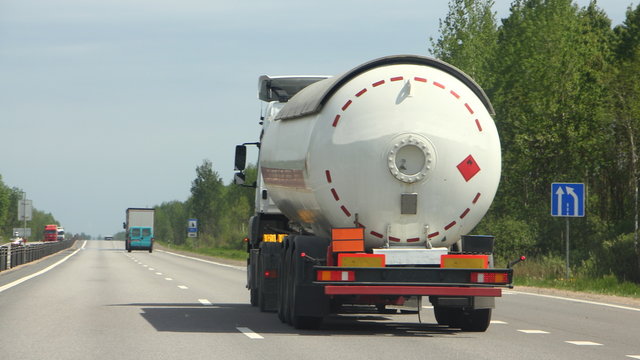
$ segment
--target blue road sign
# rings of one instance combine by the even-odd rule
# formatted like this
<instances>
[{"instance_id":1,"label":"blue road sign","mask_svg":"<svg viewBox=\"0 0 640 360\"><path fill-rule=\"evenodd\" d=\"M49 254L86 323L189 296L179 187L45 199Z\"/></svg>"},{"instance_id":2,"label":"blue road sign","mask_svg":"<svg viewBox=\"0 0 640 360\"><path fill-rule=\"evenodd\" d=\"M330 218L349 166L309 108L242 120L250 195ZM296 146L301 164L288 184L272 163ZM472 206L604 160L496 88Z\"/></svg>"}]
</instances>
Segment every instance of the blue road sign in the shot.
<instances>
[{"instance_id":1,"label":"blue road sign","mask_svg":"<svg viewBox=\"0 0 640 360\"><path fill-rule=\"evenodd\" d=\"M197 219L188 219L188 223L187 232L191 233L195 233L199 230L197 230L198 226L197 222L198 223Z\"/></svg>"},{"instance_id":2,"label":"blue road sign","mask_svg":"<svg viewBox=\"0 0 640 360\"><path fill-rule=\"evenodd\" d=\"M551 216L560 217L585 217L585 188L584 183L552 183L551 188Z\"/></svg>"}]
</instances>

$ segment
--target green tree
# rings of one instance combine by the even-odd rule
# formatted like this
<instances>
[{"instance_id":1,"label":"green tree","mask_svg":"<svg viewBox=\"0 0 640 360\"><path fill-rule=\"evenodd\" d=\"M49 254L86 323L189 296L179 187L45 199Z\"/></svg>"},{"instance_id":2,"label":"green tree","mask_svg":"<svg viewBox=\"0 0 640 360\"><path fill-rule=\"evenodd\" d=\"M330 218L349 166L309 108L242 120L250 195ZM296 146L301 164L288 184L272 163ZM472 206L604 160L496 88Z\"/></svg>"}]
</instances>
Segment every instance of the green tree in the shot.
<instances>
[{"instance_id":1,"label":"green tree","mask_svg":"<svg viewBox=\"0 0 640 360\"><path fill-rule=\"evenodd\" d=\"M221 178L217 172L213 170L212 162L208 160L204 160L202 164L196 168L196 179L193 180L191 188L191 197L189 202L195 218L199 219L199 237L205 244L212 245L217 245L216 239L220 233L220 215L224 209L222 208L225 188Z\"/></svg>"},{"instance_id":2,"label":"green tree","mask_svg":"<svg viewBox=\"0 0 640 360\"><path fill-rule=\"evenodd\" d=\"M640 80L638 76L640 69L640 5L634 10L630 6L627 10L625 22L614 29L616 37L616 76L612 82L611 86L615 91L615 101L614 128L617 134L618 141L614 144L616 158L615 167L617 177L616 186L616 193L621 194L615 203L627 214L632 214L633 219L626 218L633 224L633 229L626 228L627 232L633 231L634 246L638 265L636 279L640 279L640 244L638 238L638 178L640 171L638 164L637 134L640 129Z\"/></svg>"},{"instance_id":3,"label":"green tree","mask_svg":"<svg viewBox=\"0 0 640 360\"><path fill-rule=\"evenodd\" d=\"M449 4L449 10L447 16L439 22L440 36L437 40L430 38L431 46L430 52L437 58L452 64L464 71L483 87L491 87L497 74L492 71L491 64L496 57L497 37L497 29L495 14L492 9L494 0L452 0Z\"/></svg>"}]
</instances>

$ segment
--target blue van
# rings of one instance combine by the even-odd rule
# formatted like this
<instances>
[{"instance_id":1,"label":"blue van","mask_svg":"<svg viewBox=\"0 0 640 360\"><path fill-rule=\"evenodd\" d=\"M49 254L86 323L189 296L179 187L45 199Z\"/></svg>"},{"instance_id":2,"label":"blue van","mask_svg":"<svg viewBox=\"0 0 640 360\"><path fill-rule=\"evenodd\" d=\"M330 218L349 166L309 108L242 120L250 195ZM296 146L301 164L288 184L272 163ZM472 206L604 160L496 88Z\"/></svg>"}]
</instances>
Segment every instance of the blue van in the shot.
<instances>
[{"instance_id":1,"label":"blue van","mask_svg":"<svg viewBox=\"0 0 640 360\"><path fill-rule=\"evenodd\" d=\"M148 250L151 254L154 240L153 229L150 227L131 227L129 230L129 234L127 234L126 249L129 253L133 250Z\"/></svg>"}]
</instances>

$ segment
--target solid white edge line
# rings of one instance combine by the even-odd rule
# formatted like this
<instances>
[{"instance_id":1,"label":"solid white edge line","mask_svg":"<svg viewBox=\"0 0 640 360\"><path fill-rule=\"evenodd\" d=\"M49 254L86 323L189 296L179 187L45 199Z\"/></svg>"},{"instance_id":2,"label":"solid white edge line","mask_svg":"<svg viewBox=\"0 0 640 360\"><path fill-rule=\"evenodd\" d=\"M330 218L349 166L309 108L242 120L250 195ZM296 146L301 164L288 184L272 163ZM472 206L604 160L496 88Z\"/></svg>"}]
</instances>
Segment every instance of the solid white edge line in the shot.
<instances>
[{"instance_id":1,"label":"solid white edge line","mask_svg":"<svg viewBox=\"0 0 640 360\"><path fill-rule=\"evenodd\" d=\"M640 355L627 355L625 356L631 358L635 359L639 359L640 360Z\"/></svg>"},{"instance_id":2,"label":"solid white edge line","mask_svg":"<svg viewBox=\"0 0 640 360\"><path fill-rule=\"evenodd\" d=\"M246 267L237 266L225 264L193 257L180 254L167 251L163 250L157 250L157 251L176 256L185 258L202 262L216 265L231 268L238 270L246 270Z\"/></svg>"},{"instance_id":3,"label":"solid white edge line","mask_svg":"<svg viewBox=\"0 0 640 360\"><path fill-rule=\"evenodd\" d=\"M238 330L251 339L265 339L262 336L254 332L250 329L245 327L237 327L236 329Z\"/></svg>"},{"instance_id":4,"label":"solid white edge line","mask_svg":"<svg viewBox=\"0 0 640 360\"><path fill-rule=\"evenodd\" d=\"M568 301L593 305L609 307L618 309L634 311L640 312L640 308L629 307L627 306L617 305L599 302L577 299L563 297L550 295L532 293L520 291L513 290L514 294L521 294L541 297L553 299Z\"/></svg>"},{"instance_id":5,"label":"solid white edge line","mask_svg":"<svg viewBox=\"0 0 640 360\"><path fill-rule=\"evenodd\" d=\"M61 264L77 253L81 250L84 249L87 242L87 240L85 240L81 248L78 249L64 258L42 270L17 280L11 283L4 285L0 287L0 293L11 288L31 279L47 272Z\"/></svg>"}]
</instances>

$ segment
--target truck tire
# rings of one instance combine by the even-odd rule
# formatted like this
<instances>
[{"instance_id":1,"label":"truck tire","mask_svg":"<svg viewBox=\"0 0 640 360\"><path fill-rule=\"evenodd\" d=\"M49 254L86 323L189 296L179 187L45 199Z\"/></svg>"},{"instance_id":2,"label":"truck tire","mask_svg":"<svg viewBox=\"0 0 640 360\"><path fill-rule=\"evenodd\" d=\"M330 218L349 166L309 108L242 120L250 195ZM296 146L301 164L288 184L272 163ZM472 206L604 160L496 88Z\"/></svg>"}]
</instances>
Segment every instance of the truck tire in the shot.
<instances>
[{"instance_id":1,"label":"truck tire","mask_svg":"<svg viewBox=\"0 0 640 360\"><path fill-rule=\"evenodd\" d=\"M284 323L290 323L288 301L289 285L289 276L291 256L289 243L293 236L286 237L283 245L282 270L279 278L278 305L278 318Z\"/></svg>"},{"instance_id":2,"label":"truck tire","mask_svg":"<svg viewBox=\"0 0 640 360\"><path fill-rule=\"evenodd\" d=\"M459 327L464 331L469 332L482 332L486 331L491 322L492 309L478 309L466 311L461 314Z\"/></svg>"},{"instance_id":3,"label":"truck tire","mask_svg":"<svg viewBox=\"0 0 640 360\"><path fill-rule=\"evenodd\" d=\"M459 328L463 331L468 332L482 332L486 331L491 322L492 309L487 309L465 310L457 308L434 307L434 315L439 325L446 325L455 328Z\"/></svg>"},{"instance_id":4,"label":"truck tire","mask_svg":"<svg viewBox=\"0 0 640 360\"><path fill-rule=\"evenodd\" d=\"M454 327L455 320L455 316L454 312L456 309L442 307L438 306L434 306L434 313L436 320L439 325L442 325Z\"/></svg>"},{"instance_id":5,"label":"truck tire","mask_svg":"<svg viewBox=\"0 0 640 360\"><path fill-rule=\"evenodd\" d=\"M252 306L257 306L258 304L258 297L257 290L255 289L250 289L250 302Z\"/></svg>"}]
</instances>

